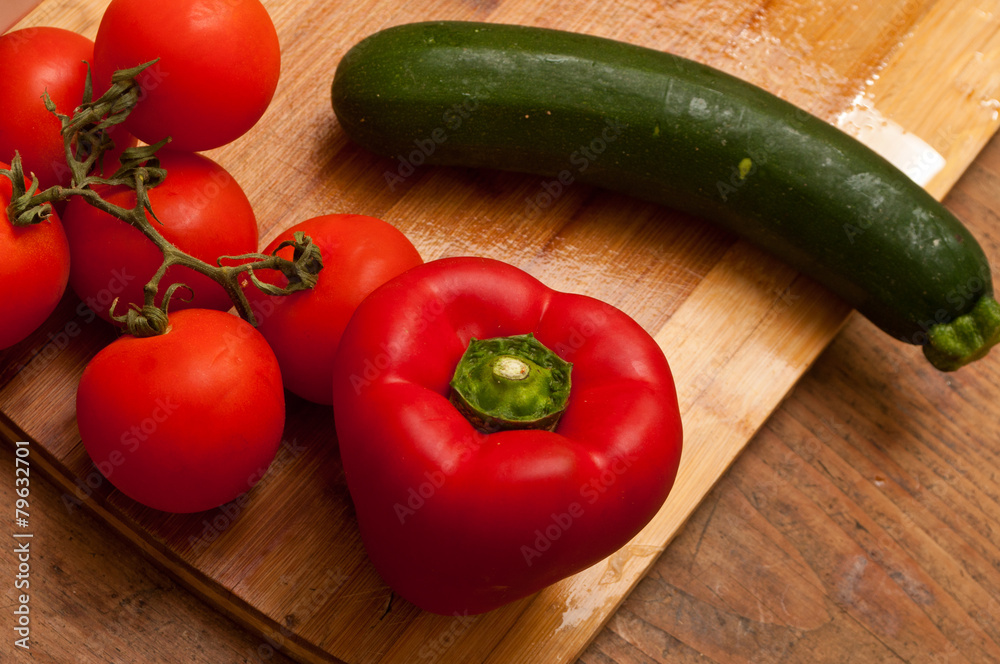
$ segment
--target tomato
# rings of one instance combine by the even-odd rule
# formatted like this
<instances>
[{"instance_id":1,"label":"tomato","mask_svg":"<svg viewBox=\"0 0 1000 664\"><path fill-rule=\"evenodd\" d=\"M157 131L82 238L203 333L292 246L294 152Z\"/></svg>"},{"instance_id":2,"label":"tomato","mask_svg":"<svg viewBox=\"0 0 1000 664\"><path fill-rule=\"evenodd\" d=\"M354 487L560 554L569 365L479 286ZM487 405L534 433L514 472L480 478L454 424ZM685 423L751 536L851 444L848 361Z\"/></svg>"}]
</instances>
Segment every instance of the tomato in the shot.
<instances>
[{"instance_id":1,"label":"tomato","mask_svg":"<svg viewBox=\"0 0 1000 664\"><path fill-rule=\"evenodd\" d=\"M163 183L148 192L157 221L147 216L156 229L171 243L191 255L213 264L221 256L256 252L259 245L258 227L252 206L241 187L223 167L202 154L160 150L159 157L168 174ZM125 222L95 208L80 197L73 197L66 206L64 222L73 258L70 279L72 290L99 316L110 321L110 306L115 297L121 298L114 312L123 315L129 303L142 304L144 287L162 263L162 252L139 231ZM195 293L190 302L182 301L191 294L180 290L171 301L171 311L187 308L229 309L232 305L230 297L221 286L207 277L182 266L172 266L160 283L160 296L171 283L183 282ZM124 186L97 188L104 200L129 208L135 205L135 193Z\"/></svg>"},{"instance_id":2,"label":"tomato","mask_svg":"<svg viewBox=\"0 0 1000 664\"><path fill-rule=\"evenodd\" d=\"M93 62L94 43L90 39L68 30L52 27L37 27L12 31L0 36L0 105L5 113L0 128L0 159L9 163L16 151L20 153L24 172L37 175L42 189L57 185L69 185L71 172L66 164L60 120L45 108L42 94L47 92L61 114L70 115L83 100L88 61ZM117 145L114 154L136 144L136 139L118 126L109 130ZM98 97L108 86L95 85L94 98Z\"/></svg>"},{"instance_id":3,"label":"tomato","mask_svg":"<svg viewBox=\"0 0 1000 664\"><path fill-rule=\"evenodd\" d=\"M387 222L369 216L350 214L331 214L308 219L284 231L271 242L263 253L271 254L280 243L291 239L296 231L303 231L320 249L325 264L315 288L285 296L267 296L251 284L247 285L246 292L258 321L258 329L270 343L278 358L286 389L308 400L323 404L333 404L333 364L340 338L353 312L365 297L384 282L423 262L417 250L405 235ZM260 280L284 287L288 280L274 269L255 272ZM278 254L291 259L293 250L288 246Z\"/></svg>"},{"instance_id":4,"label":"tomato","mask_svg":"<svg viewBox=\"0 0 1000 664\"><path fill-rule=\"evenodd\" d=\"M195 512L217 507L247 492L265 473L279 448L286 408L278 364L270 347L251 325L230 313L191 309L170 314L170 330L163 335L141 338L125 335L104 348L87 364L79 382L76 403L80 437L95 466L112 485L134 500L155 509L172 512Z\"/></svg>"},{"instance_id":5,"label":"tomato","mask_svg":"<svg viewBox=\"0 0 1000 664\"><path fill-rule=\"evenodd\" d=\"M4 118L0 126L0 158L9 163L17 150L20 154L25 174L35 173L43 189L56 184L68 185L70 173L65 160L60 120L46 109L41 96L46 90L60 113L69 114L82 102L87 69L86 61L93 60L93 41L68 30L51 27L40 27L17 30L0 36L0 105L4 110Z\"/></svg>"},{"instance_id":6,"label":"tomato","mask_svg":"<svg viewBox=\"0 0 1000 664\"><path fill-rule=\"evenodd\" d=\"M11 181L0 175L0 349L9 347L24 339L42 324L54 310L66 289L70 268L70 251L65 232L58 216L54 214L45 221L25 227L16 227L7 219L6 210L12 195ZM0 169L9 169L9 165L0 162Z\"/></svg>"},{"instance_id":7,"label":"tomato","mask_svg":"<svg viewBox=\"0 0 1000 664\"><path fill-rule=\"evenodd\" d=\"M144 0L113 0L104 12L95 41L95 80L109 81L113 71L132 67L160 58L157 63L142 73L139 80L145 94L125 123L127 129L145 143L154 143L170 135L173 148L199 152L224 145L243 135L260 119L272 99L280 73L280 43L268 13L258 0L172 0L168 2L148 2Z\"/></svg>"}]
</instances>

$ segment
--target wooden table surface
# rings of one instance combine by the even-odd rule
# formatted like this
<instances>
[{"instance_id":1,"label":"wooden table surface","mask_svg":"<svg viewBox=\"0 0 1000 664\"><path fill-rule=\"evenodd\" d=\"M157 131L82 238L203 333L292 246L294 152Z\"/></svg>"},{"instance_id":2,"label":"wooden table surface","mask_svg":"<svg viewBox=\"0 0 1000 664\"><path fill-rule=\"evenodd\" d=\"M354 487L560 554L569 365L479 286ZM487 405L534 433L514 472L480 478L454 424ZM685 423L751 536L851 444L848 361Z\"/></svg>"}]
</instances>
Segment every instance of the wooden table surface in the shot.
<instances>
[{"instance_id":1,"label":"wooden table surface","mask_svg":"<svg viewBox=\"0 0 1000 664\"><path fill-rule=\"evenodd\" d=\"M930 369L916 350L887 339L862 318L855 316L774 414L582 656L586 664L632 664L701 662L880 662L1000 662L1000 436L996 405L1000 400L1000 353L948 376ZM13 647L15 557L9 537L0 557L0 582L4 586L0 660L69 663L288 662L278 639L268 640L247 632L200 601L151 563L115 531L87 513L66 507L58 490L40 477L32 476L31 651ZM1000 194L1000 140L993 139L949 195L945 202L970 225L995 263L1000 256L995 202ZM0 505L14 506L13 456L0 455ZM449 646L446 638L420 651L429 662Z\"/></svg>"},{"instance_id":2,"label":"wooden table surface","mask_svg":"<svg viewBox=\"0 0 1000 664\"><path fill-rule=\"evenodd\" d=\"M941 374L928 367L917 349L889 340L866 321L855 315L718 483L580 659L588 664L670 662L1000 662L1000 530L992 526L1000 514L1000 484L995 473L1000 437L993 406L1000 396L1000 353L955 374ZM7 536L0 558L3 616L0 620L0 662L169 663L292 662L281 649L281 634L266 639L245 630L188 591L107 524L65 500L60 490L35 472L31 486L31 651L15 648L17 541ZM972 228L996 266L1000 260L992 202L1000 193L1000 139L992 140L945 200ZM0 454L0 499L13 515L15 466L12 453ZM415 661L439 660L450 644L447 632L417 651Z\"/></svg>"}]
</instances>

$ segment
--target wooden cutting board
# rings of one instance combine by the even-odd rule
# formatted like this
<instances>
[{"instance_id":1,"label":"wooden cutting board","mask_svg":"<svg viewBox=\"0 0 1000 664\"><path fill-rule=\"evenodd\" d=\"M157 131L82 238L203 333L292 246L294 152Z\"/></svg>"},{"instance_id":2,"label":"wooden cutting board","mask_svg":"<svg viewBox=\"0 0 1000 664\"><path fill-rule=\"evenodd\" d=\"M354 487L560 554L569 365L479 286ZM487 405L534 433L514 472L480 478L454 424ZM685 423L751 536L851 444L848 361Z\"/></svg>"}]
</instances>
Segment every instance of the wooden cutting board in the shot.
<instances>
[{"instance_id":1,"label":"wooden cutting board","mask_svg":"<svg viewBox=\"0 0 1000 664\"><path fill-rule=\"evenodd\" d=\"M91 463L79 441L73 405L76 383L86 362L116 335L69 293L44 328L0 357L0 430L7 438L32 441L33 463L62 487L66 510L89 509L103 517L188 586L260 634L260 647L245 657L255 663L279 649L304 662L565 662L574 660L800 376L834 336L850 312L846 306L794 271L699 220L575 184L530 221L524 213L526 201L542 191L538 178L501 173L425 167L393 191L382 176L391 164L352 145L339 129L329 104L329 86L337 63L347 49L369 33L392 24L427 19L474 19L555 27L608 36L694 58L751 80L855 134L890 157L937 196L942 197L997 128L1000 0L918 0L858 3L853 0L703 0L558 3L554 0L439 0L387 1L265 0L283 44L283 75L276 98L263 121L239 142L208 153L236 176L255 206L264 242L295 222L323 212L359 212L385 218L408 234L426 259L473 253L508 260L557 288L597 296L629 312L659 340L674 370L685 424L685 452L676 488L659 514L630 544L594 567L525 600L482 616L434 616L393 597L370 566L360 542L337 453L331 411L290 397L284 443L265 478L243 500L197 515L168 515L141 508L113 490ZM17 26L58 25L93 37L107 0L45 0Z\"/></svg>"}]
</instances>

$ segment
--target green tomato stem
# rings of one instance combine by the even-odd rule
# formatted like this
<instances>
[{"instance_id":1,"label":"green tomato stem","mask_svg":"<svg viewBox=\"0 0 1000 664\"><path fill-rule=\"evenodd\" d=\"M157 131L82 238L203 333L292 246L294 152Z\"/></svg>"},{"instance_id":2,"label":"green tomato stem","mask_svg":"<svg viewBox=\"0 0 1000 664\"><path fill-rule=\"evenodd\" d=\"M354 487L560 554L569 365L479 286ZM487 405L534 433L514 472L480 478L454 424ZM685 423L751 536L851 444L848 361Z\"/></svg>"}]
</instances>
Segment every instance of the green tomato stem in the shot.
<instances>
[{"instance_id":1,"label":"green tomato stem","mask_svg":"<svg viewBox=\"0 0 1000 664\"><path fill-rule=\"evenodd\" d=\"M240 282L240 274L249 273L257 287L272 295L284 295L314 287L323 266L320 251L309 237L297 232L293 241L285 242L271 255L255 253L232 257L220 257L215 265L187 254L165 239L149 218L157 221L147 192L164 181L166 174L155 153L170 141L169 137L153 145L125 149L120 158L120 167L107 178L94 175L95 166L114 145L107 130L123 121L138 101L142 91L135 78L145 69L156 60L134 68L115 72L111 88L97 100L92 100L92 81L88 70L83 101L71 117L59 113L46 93L43 97L46 108L60 119L66 160L71 172L70 187L55 186L40 192L37 178L33 173L27 186L20 156L15 154L10 170L0 168L0 174L11 180L13 191L6 213L14 226L25 226L45 221L52 213L52 204L78 195L94 207L129 224L144 234L162 252L163 260L152 278L144 287L144 302L131 304L123 315L114 315L116 301L112 306L112 317L122 323L135 337L162 334L168 329L167 310L171 297L183 284L168 284L160 303L155 302L167 269L174 265L184 266L210 278L222 286L233 302L240 316L255 326L257 322ZM94 185L127 186L136 193L136 204L131 208L124 208L104 200L95 189ZM288 285L282 288L261 282L252 272L263 269L278 269L288 278ZM277 256L277 251L289 245L294 247L292 261ZM225 259L240 262L234 265L222 265Z\"/></svg>"}]
</instances>

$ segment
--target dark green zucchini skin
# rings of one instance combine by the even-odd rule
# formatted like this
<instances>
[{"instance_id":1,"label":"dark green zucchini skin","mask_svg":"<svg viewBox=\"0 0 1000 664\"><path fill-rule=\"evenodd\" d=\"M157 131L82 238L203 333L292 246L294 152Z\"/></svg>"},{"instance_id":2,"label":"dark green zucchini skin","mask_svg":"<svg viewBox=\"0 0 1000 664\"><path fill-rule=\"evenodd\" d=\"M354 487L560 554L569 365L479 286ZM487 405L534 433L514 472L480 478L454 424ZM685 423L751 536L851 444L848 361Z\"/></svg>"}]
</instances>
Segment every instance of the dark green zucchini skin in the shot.
<instances>
[{"instance_id":1,"label":"dark green zucchini skin","mask_svg":"<svg viewBox=\"0 0 1000 664\"><path fill-rule=\"evenodd\" d=\"M727 228L822 283L890 335L910 343L927 344L932 328L972 314L979 300L993 301L990 266L979 244L960 221L905 174L851 136L762 89L716 69L666 53L593 36L532 27L472 22L432 22L401 25L377 33L356 44L339 63L332 86L332 103L340 125L353 140L376 153L413 165L420 163L513 170L599 186L701 216Z\"/></svg>"}]
</instances>

